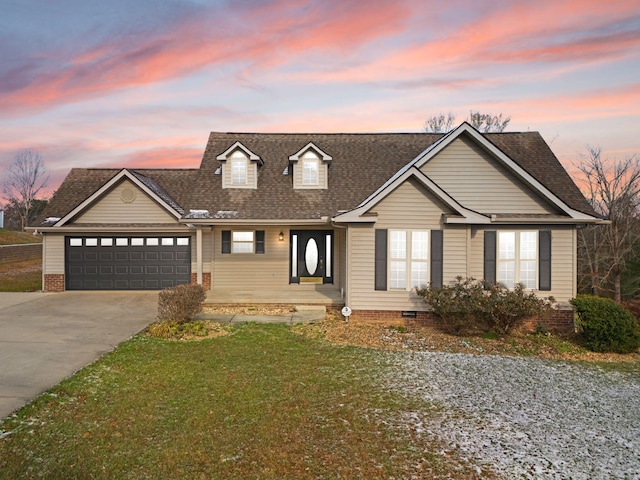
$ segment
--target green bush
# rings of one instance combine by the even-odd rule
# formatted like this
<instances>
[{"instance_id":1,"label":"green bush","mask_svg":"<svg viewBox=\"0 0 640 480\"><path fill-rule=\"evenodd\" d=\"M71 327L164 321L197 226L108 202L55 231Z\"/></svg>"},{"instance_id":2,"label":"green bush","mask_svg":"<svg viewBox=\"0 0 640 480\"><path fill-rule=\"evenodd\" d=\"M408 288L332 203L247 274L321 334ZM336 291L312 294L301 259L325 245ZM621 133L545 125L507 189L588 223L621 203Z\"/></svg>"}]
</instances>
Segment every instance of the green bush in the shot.
<instances>
[{"instance_id":1,"label":"green bush","mask_svg":"<svg viewBox=\"0 0 640 480\"><path fill-rule=\"evenodd\" d=\"M158 321L163 322L170 322L183 323L191 321L196 315L202 311L202 306L206 298L206 293L202 285L184 284L164 290L159 293L158 312Z\"/></svg>"},{"instance_id":2,"label":"green bush","mask_svg":"<svg viewBox=\"0 0 640 480\"><path fill-rule=\"evenodd\" d=\"M605 298L588 295L579 295L570 301L578 315L578 326L585 338L587 348L593 351L600 352L630 353L640 349L640 329L637 321L633 314L612 299Z\"/></svg>"},{"instance_id":3,"label":"green bush","mask_svg":"<svg viewBox=\"0 0 640 480\"><path fill-rule=\"evenodd\" d=\"M522 285L517 285L512 291L500 285L488 286L483 282L470 278L457 277L454 284L438 288L430 287L415 290L441 319L441 324L445 331L456 335L492 332L502 335L507 334L527 319L533 317L541 317L547 314L554 302L553 297L542 299L538 298L533 292L526 293Z\"/></svg>"}]
</instances>

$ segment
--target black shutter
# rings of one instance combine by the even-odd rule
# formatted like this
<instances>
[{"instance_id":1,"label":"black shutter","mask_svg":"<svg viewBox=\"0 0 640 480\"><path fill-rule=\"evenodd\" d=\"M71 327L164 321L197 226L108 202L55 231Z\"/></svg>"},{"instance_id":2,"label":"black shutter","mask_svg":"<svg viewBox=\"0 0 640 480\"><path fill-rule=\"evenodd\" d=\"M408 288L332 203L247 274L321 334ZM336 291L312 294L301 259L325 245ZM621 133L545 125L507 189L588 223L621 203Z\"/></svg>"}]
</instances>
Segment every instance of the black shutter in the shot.
<instances>
[{"instance_id":1,"label":"black shutter","mask_svg":"<svg viewBox=\"0 0 640 480\"><path fill-rule=\"evenodd\" d=\"M255 234L256 239L255 252L257 254L264 254L265 252L265 231L256 231Z\"/></svg>"},{"instance_id":2,"label":"black shutter","mask_svg":"<svg viewBox=\"0 0 640 480\"><path fill-rule=\"evenodd\" d=\"M551 230L541 230L539 233L539 290L543 291L547 291L551 290Z\"/></svg>"},{"instance_id":3,"label":"black shutter","mask_svg":"<svg viewBox=\"0 0 640 480\"><path fill-rule=\"evenodd\" d=\"M431 258L430 265L431 285L436 288L441 288L443 285L443 230L431 230Z\"/></svg>"},{"instance_id":4,"label":"black shutter","mask_svg":"<svg viewBox=\"0 0 640 480\"><path fill-rule=\"evenodd\" d=\"M387 229L375 229L375 290L387 290Z\"/></svg>"},{"instance_id":5,"label":"black shutter","mask_svg":"<svg viewBox=\"0 0 640 480\"><path fill-rule=\"evenodd\" d=\"M222 254L230 254L231 252L231 231L226 230L228 231L222 231Z\"/></svg>"},{"instance_id":6,"label":"black shutter","mask_svg":"<svg viewBox=\"0 0 640 480\"><path fill-rule=\"evenodd\" d=\"M484 281L492 285L496 284L496 231L484 231Z\"/></svg>"}]
</instances>

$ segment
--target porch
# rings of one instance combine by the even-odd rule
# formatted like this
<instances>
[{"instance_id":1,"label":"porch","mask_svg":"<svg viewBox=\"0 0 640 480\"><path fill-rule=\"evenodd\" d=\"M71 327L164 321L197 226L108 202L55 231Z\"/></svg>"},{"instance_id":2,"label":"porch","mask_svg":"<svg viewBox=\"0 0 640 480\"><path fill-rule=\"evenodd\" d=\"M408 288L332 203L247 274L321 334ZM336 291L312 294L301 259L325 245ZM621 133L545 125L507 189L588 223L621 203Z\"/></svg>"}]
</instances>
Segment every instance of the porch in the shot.
<instances>
[{"instance_id":1,"label":"porch","mask_svg":"<svg viewBox=\"0 0 640 480\"><path fill-rule=\"evenodd\" d=\"M329 289L325 287L320 289L257 289L253 290L223 289L214 289L207 291L207 298L205 303L213 305L253 305L257 304L278 305L310 305L343 306L344 300L340 290L333 288Z\"/></svg>"}]
</instances>

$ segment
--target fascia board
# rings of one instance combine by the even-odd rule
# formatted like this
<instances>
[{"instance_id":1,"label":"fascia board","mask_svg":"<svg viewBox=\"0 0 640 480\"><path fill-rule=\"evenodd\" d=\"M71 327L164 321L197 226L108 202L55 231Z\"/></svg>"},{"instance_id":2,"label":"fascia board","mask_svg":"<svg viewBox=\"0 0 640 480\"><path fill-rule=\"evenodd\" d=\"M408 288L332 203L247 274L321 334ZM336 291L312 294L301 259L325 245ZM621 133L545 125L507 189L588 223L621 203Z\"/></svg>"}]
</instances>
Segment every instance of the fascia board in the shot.
<instances>
[{"instance_id":1,"label":"fascia board","mask_svg":"<svg viewBox=\"0 0 640 480\"><path fill-rule=\"evenodd\" d=\"M99 198L113 187L118 182L125 177L133 183L169 213L177 219L182 217L181 213L176 211L161 198L140 181L136 176L132 174L126 169L122 170L86 199L66 215L53 225L53 227L62 227L71 219L75 217L95 202Z\"/></svg>"},{"instance_id":2,"label":"fascia board","mask_svg":"<svg viewBox=\"0 0 640 480\"><path fill-rule=\"evenodd\" d=\"M261 158L246 147L239 141L237 141L227 149L221 154L216 157L217 160L222 161L226 161L231 152L237 149L241 150L247 155L250 160L255 161L261 161Z\"/></svg>"},{"instance_id":3,"label":"fascia board","mask_svg":"<svg viewBox=\"0 0 640 480\"><path fill-rule=\"evenodd\" d=\"M331 161L332 157L326 153L316 145L312 142L310 142L293 155L292 155L287 158L291 161L298 161L301 156L309 150L313 150L314 151L321 156L323 161Z\"/></svg>"}]
</instances>

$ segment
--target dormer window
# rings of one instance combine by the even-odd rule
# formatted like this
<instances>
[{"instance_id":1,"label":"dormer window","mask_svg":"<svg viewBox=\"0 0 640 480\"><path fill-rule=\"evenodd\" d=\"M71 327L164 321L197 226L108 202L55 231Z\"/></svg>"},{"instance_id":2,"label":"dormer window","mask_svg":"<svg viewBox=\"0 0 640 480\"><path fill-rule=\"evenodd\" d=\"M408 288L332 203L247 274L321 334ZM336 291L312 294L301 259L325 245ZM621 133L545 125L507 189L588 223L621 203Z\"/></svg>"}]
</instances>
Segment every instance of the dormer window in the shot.
<instances>
[{"instance_id":1,"label":"dormer window","mask_svg":"<svg viewBox=\"0 0 640 480\"><path fill-rule=\"evenodd\" d=\"M222 188L236 188L257 189L258 168L263 165L262 159L239 142L236 142L216 158L221 162Z\"/></svg>"},{"instance_id":2,"label":"dormer window","mask_svg":"<svg viewBox=\"0 0 640 480\"><path fill-rule=\"evenodd\" d=\"M231 159L231 184L235 186L245 186L247 183L247 169L248 159L242 152L237 151L232 154Z\"/></svg>"},{"instance_id":3,"label":"dormer window","mask_svg":"<svg viewBox=\"0 0 640 480\"><path fill-rule=\"evenodd\" d=\"M311 142L289 158L293 173L293 189L328 189L328 168L333 158L327 154Z\"/></svg>"},{"instance_id":4,"label":"dormer window","mask_svg":"<svg viewBox=\"0 0 640 480\"><path fill-rule=\"evenodd\" d=\"M302 177L302 181L303 185L308 186L317 186L319 182L319 161L318 156L312 152L308 152L303 155L302 164L303 168Z\"/></svg>"}]
</instances>

